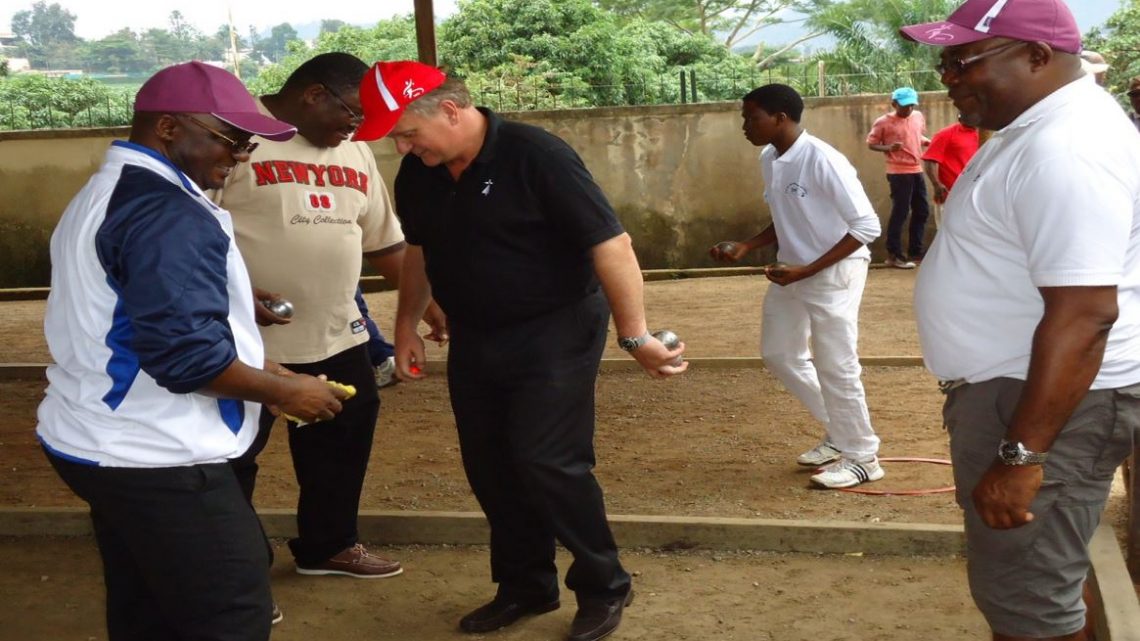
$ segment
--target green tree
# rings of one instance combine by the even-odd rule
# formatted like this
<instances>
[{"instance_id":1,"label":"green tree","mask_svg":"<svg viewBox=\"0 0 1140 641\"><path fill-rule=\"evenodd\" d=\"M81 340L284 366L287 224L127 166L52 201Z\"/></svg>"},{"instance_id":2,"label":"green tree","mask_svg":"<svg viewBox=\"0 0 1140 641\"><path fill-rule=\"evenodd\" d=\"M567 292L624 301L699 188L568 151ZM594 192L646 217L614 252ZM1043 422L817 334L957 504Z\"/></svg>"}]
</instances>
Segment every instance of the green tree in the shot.
<instances>
[{"instance_id":1,"label":"green tree","mask_svg":"<svg viewBox=\"0 0 1140 641\"><path fill-rule=\"evenodd\" d=\"M74 62L73 56L76 46L80 40L74 33L74 27L76 16L56 3L49 5L43 0L39 0L32 5L32 9L18 12L12 16L11 23L12 33L23 40L22 50L33 66L55 68L69 65Z\"/></svg>"},{"instance_id":2,"label":"green tree","mask_svg":"<svg viewBox=\"0 0 1140 641\"><path fill-rule=\"evenodd\" d=\"M141 73L154 69L155 63L144 47L139 37L127 27L117 32L98 40L85 42L80 49L83 66L89 70L114 73Z\"/></svg>"},{"instance_id":3,"label":"green tree","mask_svg":"<svg viewBox=\"0 0 1140 641\"><path fill-rule=\"evenodd\" d=\"M334 19L322 19L320 23L319 34L333 33L348 25L345 21Z\"/></svg>"},{"instance_id":4,"label":"green tree","mask_svg":"<svg viewBox=\"0 0 1140 641\"><path fill-rule=\"evenodd\" d=\"M652 23L637 19L623 20L585 0L467 0L459 4L459 12L443 23L441 30L441 60L468 78L468 84L487 102L507 108L653 103L676 98L676 65L688 65L705 78L733 77L746 72L747 60L733 55L705 35L681 33L660 22ZM716 98L735 93L729 83L708 83L704 98Z\"/></svg>"},{"instance_id":5,"label":"green tree","mask_svg":"<svg viewBox=\"0 0 1140 641\"><path fill-rule=\"evenodd\" d=\"M909 85L921 90L942 89L939 77L933 70L938 58L938 48L921 45L902 38L898 30L903 26L943 19L957 7L957 0L850 0L822 5L807 20L807 26L827 33L837 39L835 49L818 52L811 61L823 61L829 77L829 93L885 92L902 85Z\"/></svg>"},{"instance_id":6,"label":"green tree","mask_svg":"<svg viewBox=\"0 0 1140 641\"><path fill-rule=\"evenodd\" d=\"M1126 91L1131 78L1140 74L1140 0L1122 0L1121 7L1107 19L1102 27L1094 28L1085 36L1085 46L1104 55L1111 65L1107 77L1108 87L1113 93L1120 94Z\"/></svg>"},{"instance_id":7,"label":"green tree","mask_svg":"<svg viewBox=\"0 0 1140 641\"><path fill-rule=\"evenodd\" d=\"M401 16L378 22L373 28L346 26L334 31L320 34L311 48L301 45L276 64L269 65L262 69L248 85L255 94L273 93L278 90L292 71L305 61L318 54L336 51L350 53L369 63L379 60L415 59L417 52L415 29L411 16Z\"/></svg>"},{"instance_id":8,"label":"green tree","mask_svg":"<svg viewBox=\"0 0 1140 641\"><path fill-rule=\"evenodd\" d=\"M288 23L282 23L271 28L269 37L258 41L254 46L255 52L269 61L280 62L289 52L289 44L299 41L298 32Z\"/></svg>"},{"instance_id":9,"label":"green tree","mask_svg":"<svg viewBox=\"0 0 1140 641\"><path fill-rule=\"evenodd\" d=\"M799 21L803 18L797 13L814 9L817 3L811 0L598 0L599 6L625 18L637 18L651 22L663 22L686 34L700 34L718 41L727 49L732 50L766 27L791 21Z\"/></svg>"}]
</instances>

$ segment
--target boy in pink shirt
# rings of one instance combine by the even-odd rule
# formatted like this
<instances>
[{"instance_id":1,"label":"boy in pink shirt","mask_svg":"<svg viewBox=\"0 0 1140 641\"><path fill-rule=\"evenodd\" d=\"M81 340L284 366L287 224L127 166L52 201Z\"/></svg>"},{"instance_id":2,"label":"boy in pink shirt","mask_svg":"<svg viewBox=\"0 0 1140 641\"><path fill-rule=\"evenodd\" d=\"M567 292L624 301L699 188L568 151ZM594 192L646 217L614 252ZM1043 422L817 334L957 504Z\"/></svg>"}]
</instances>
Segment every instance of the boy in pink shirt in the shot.
<instances>
[{"instance_id":1,"label":"boy in pink shirt","mask_svg":"<svg viewBox=\"0 0 1140 641\"><path fill-rule=\"evenodd\" d=\"M911 218L909 229L909 257L920 261L924 253L923 242L925 224L930 213L922 163L923 148L931 142L925 136L925 117L915 108L919 97L913 88L903 86L892 93L892 107L896 110L876 119L867 138L868 147L874 151L883 152L886 157L886 169L892 203L892 208L886 235L887 262L889 266L912 270L916 265L902 252L901 235L903 226L909 213Z\"/></svg>"}]
</instances>

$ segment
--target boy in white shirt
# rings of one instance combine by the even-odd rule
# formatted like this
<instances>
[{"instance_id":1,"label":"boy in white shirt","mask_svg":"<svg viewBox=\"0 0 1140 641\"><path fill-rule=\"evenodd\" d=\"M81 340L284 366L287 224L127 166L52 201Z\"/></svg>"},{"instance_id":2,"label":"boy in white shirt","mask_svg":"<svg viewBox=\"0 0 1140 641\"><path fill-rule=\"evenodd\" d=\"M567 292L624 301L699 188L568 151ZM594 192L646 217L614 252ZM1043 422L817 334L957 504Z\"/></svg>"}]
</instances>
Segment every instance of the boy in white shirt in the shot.
<instances>
[{"instance_id":1,"label":"boy in white shirt","mask_svg":"<svg viewBox=\"0 0 1140 641\"><path fill-rule=\"evenodd\" d=\"M778 263L767 268L765 274L772 283L764 300L761 349L765 364L826 428L823 441L797 458L799 465L824 466L810 480L825 488L842 488L880 479L885 475L877 460L879 441L872 428L866 404L857 351L858 313L870 258L866 245L880 235L880 223L849 161L835 149L804 131L800 124L804 101L792 87L769 83L744 96L742 111L744 135L755 146L765 146L760 157L765 187L764 196L772 212L772 223L751 239L715 246L709 251L714 259L734 263L753 250L778 242Z\"/></svg>"}]
</instances>

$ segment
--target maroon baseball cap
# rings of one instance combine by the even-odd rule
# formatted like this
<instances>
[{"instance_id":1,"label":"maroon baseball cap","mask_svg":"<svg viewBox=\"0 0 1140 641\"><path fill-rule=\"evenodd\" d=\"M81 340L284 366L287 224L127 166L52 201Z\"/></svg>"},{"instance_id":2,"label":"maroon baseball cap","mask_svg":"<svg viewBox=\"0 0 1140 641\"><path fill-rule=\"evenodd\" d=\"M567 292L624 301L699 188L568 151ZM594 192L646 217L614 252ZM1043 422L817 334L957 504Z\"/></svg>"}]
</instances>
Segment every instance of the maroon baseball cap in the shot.
<instances>
[{"instance_id":1,"label":"maroon baseball cap","mask_svg":"<svg viewBox=\"0 0 1140 641\"><path fill-rule=\"evenodd\" d=\"M446 79L446 75L437 68L414 61L396 61L392 62L377 62L363 78L359 90L359 95L365 118L353 136L353 140L362 141L376 140L385 136L390 132L404 112L408 104L440 86Z\"/></svg>"},{"instance_id":2,"label":"maroon baseball cap","mask_svg":"<svg viewBox=\"0 0 1140 641\"><path fill-rule=\"evenodd\" d=\"M1062 0L968 0L943 21L914 25L901 28L900 33L905 37L923 44L945 47L966 44L993 37L1001 37L1030 42L1045 42L1058 51L1077 54L1082 50L1081 32L1070 10Z\"/></svg>"},{"instance_id":3,"label":"maroon baseball cap","mask_svg":"<svg viewBox=\"0 0 1140 641\"><path fill-rule=\"evenodd\" d=\"M275 141L289 140L296 132L296 127L260 113L254 98L238 78L224 69L196 61L175 65L162 69L145 82L136 95L134 106L135 112L207 113L238 129Z\"/></svg>"}]
</instances>

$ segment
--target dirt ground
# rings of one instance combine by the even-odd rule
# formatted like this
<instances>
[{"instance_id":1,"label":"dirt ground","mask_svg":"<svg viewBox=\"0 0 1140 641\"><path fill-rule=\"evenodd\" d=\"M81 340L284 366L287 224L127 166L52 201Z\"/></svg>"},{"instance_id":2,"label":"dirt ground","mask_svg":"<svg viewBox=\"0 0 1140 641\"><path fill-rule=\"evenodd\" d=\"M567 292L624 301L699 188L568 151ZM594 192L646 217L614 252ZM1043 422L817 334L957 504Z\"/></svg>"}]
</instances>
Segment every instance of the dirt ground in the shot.
<instances>
[{"instance_id":1,"label":"dirt ground","mask_svg":"<svg viewBox=\"0 0 1140 641\"><path fill-rule=\"evenodd\" d=\"M985 625L968 598L961 559L787 555L764 553L657 552L624 549L623 560L635 581L635 597L613 639L619 641L866 641L894 638L948 641L986 638ZM393 579L362 581L340 577L303 577L293 572L286 550L279 548L272 578L275 596L286 618L272 633L272 641L562 641L575 610L572 595L563 593L562 609L487 635L464 635L455 628L459 618L490 595L486 547L402 547L382 550L405 563L406 573ZM0 539L0 595L0 637L13 641L105 641L100 561L90 540L43 539L32 542ZM564 572L568 561L562 553L559 564Z\"/></svg>"},{"instance_id":2,"label":"dirt ground","mask_svg":"<svg viewBox=\"0 0 1140 641\"><path fill-rule=\"evenodd\" d=\"M810 489L807 470L794 464L795 455L816 443L821 433L811 416L764 369L713 369L694 366L682 377L657 382L638 372L604 372L598 382L597 472L612 514L657 514L920 523L960 523L960 515L949 493L920 496L873 496ZM757 555L665 555L636 551L629 553L631 570L643 565L639 600L617 639L873 639L901 631L928 639L982 638L980 620L969 605L960 561ZM334 589L345 601L329 602L290 572L287 552L280 553L275 578L288 617L273 638L451 638L455 619L488 593L483 549L399 550L410 571L397 582L352 582L351 589ZM477 510L461 469L444 378L433 376L420 383L398 385L382 392L382 411L361 507L402 510ZM647 283L646 302L651 329L671 328L685 340L690 357L757 356L761 301L768 284L761 276L742 276ZM947 458L948 448L940 417L941 396L932 377L919 367L868 367L863 373L873 422L883 441L881 456ZM0 496L1 506L82 506L54 476L34 440L35 410L45 385L40 381L0 382L0 404L9 419L0 424ZM911 303L914 272L877 269L870 274L861 313L860 353L864 356L918 356L919 350ZM48 362L40 327L44 302L0 302L0 362ZM262 471L255 500L259 507L295 507L296 490L283 429L277 429L261 459ZM949 466L886 461L887 477L867 488L894 491L941 488L952 484ZM97 597L80 594L63 611L86 626L19 638L102 639ZM77 545L48 540L41 547L84 574L98 572L90 541ZM18 589L26 598L0 605L0 627L37 604L36 595L61 587L51 577ZM505 639L558 638L573 609L565 608L554 616L537 619L524 630L496 636ZM382 327L390 327L394 293L368 295ZM28 548L28 542L0 543L0 565L25 563L8 550ZM1116 492L1108 521L1121 528L1124 502ZM353 612L352 625L332 624L342 612ZM610 343L606 358L628 358ZM450 586L461 578L471 584L458 592ZM443 350L430 348L428 358L442 358Z\"/></svg>"}]
</instances>

